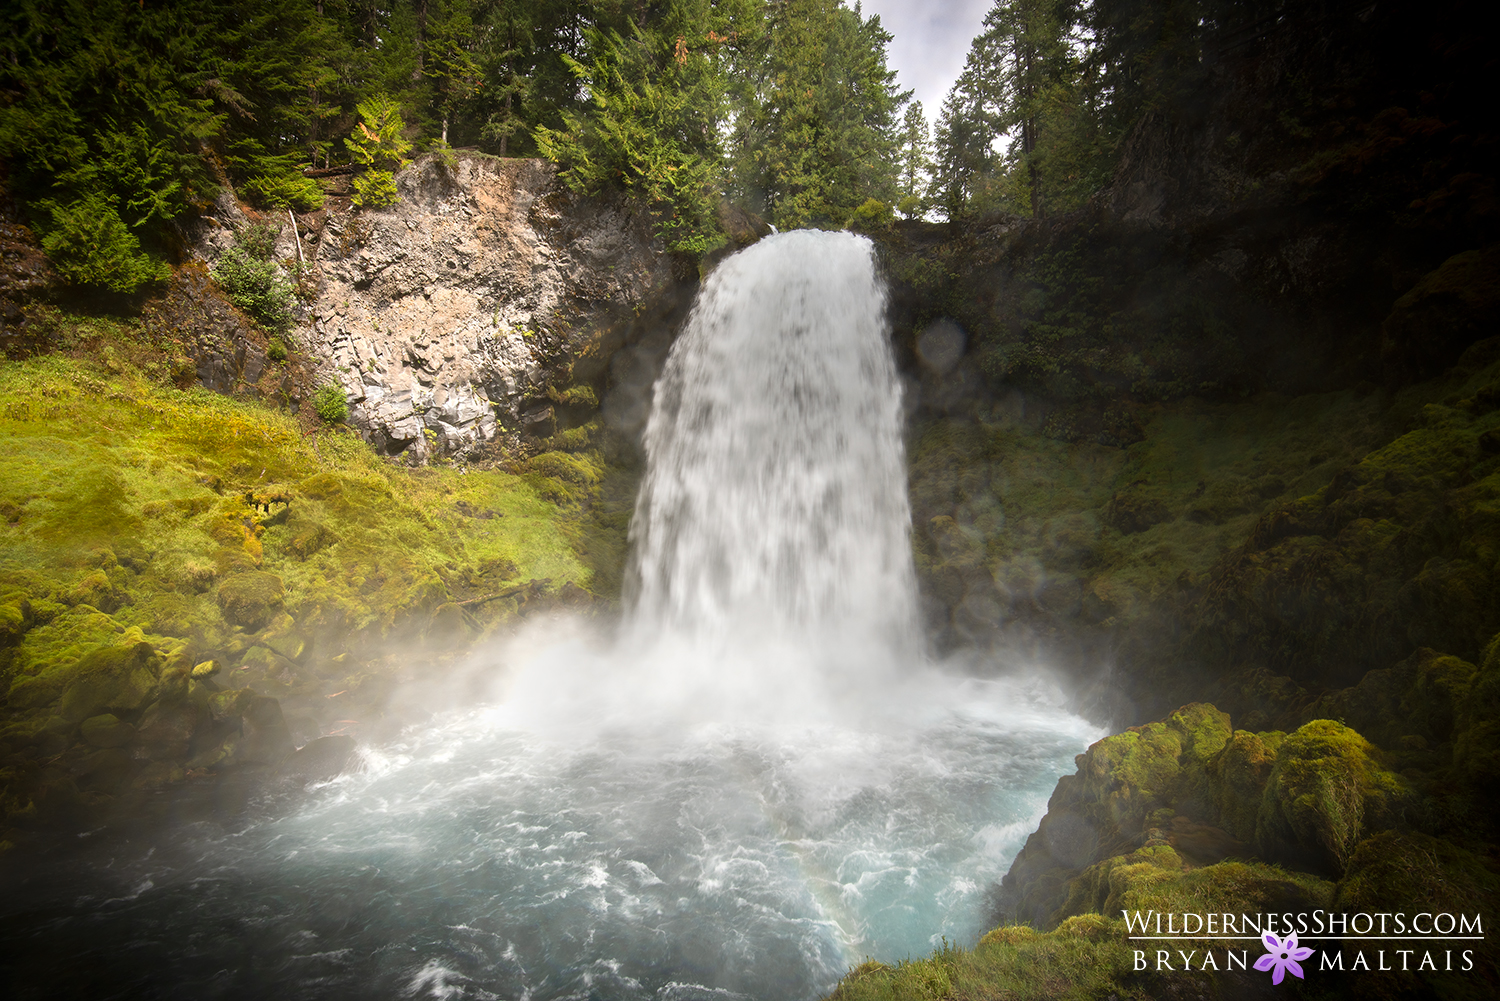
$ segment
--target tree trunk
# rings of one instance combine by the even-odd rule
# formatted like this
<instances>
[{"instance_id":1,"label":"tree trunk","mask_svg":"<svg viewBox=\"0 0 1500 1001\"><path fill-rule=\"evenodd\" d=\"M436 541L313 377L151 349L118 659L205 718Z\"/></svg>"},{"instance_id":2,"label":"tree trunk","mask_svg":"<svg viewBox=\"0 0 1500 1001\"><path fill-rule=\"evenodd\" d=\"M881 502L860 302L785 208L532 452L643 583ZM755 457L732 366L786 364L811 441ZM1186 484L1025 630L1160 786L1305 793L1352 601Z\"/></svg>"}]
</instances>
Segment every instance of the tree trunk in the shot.
<instances>
[{"instance_id":1,"label":"tree trunk","mask_svg":"<svg viewBox=\"0 0 1500 1001\"><path fill-rule=\"evenodd\" d=\"M415 47L415 68L412 78L412 82L419 82L423 76L424 70L425 31L428 5L427 0L420 0L415 4L416 22Z\"/></svg>"}]
</instances>

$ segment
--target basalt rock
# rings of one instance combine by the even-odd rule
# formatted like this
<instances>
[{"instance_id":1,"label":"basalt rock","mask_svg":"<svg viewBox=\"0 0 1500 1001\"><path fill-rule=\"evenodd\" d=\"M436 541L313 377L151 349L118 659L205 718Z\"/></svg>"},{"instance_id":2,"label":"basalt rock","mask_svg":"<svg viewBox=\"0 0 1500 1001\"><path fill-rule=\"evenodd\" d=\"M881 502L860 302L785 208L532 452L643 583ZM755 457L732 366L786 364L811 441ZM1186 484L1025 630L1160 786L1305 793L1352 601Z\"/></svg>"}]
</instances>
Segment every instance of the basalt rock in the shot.
<instances>
[{"instance_id":1,"label":"basalt rock","mask_svg":"<svg viewBox=\"0 0 1500 1001\"><path fill-rule=\"evenodd\" d=\"M690 291L697 278L666 254L651 233L650 220L620 200L576 197L557 181L555 166L539 160L505 160L459 151L451 161L426 156L396 177L401 199L386 208L360 209L333 195L328 208L297 218L297 235L275 215L265 221L282 227L277 259L304 258L317 277L317 297L292 338L347 394L350 424L381 452L420 461L437 454L475 457L494 452L512 453L561 429L550 394L579 382L605 388L612 351L639 338L683 297L670 294L682 283ZM226 208L217 225L200 226L195 254L210 262L223 252L235 217Z\"/></svg>"}]
</instances>

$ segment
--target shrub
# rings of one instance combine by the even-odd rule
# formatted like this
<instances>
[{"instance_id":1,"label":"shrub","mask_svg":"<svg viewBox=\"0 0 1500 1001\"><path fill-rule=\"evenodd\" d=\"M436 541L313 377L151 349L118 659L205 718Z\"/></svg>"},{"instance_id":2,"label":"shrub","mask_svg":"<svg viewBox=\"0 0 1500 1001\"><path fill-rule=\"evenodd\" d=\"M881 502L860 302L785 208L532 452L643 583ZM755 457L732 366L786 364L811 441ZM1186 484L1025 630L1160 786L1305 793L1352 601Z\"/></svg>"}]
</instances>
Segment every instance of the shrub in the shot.
<instances>
[{"instance_id":1,"label":"shrub","mask_svg":"<svg viewBox=\"0 0 1500 1001\"><path fill-rule=\"evenodd\" d=\"M378 94L358 104L359 121L350 137L344 141L357 170L353 183L354 192L352 200L356 206L376 208L391 204L399 198L394 181L394 173L410 162L406 157L412 145L401 135L405 127L397 103L386 95Z\"/></svg>"},{"instance_id":2,"label":"shrub","mask_svg":"<svg viewBox=\"0 0 1500 1001\"><path fill-rule=\"evenodd\" d=\"M59 272L75 284L99 287L121 293L131 293L145 285L164 280L172 273L168 264L141 252L138 239L119 216L114 199L93 192L69 204L45 203L52 218L42 237L43 247Z\"/></svg>"},{"instance_id":3,"label":"shrub","mask_svg":"<svg viewBox=\"0 0 1500 1001\"><path fill-rule=\"evenodd\" d=\"M894 222L894 215L890 207L875 198L871 197L855 209L848 222L848 228L858 231L866 231L887 228Z\"/></svg>"},{"instance_id":4,"label":"shrub","mask_svg":"<svg viewBox=\"0 0 1500 1001\"><path fill-rule=\"evenodd\" d=\"M313 397L314 410L325 423L334 424L344 421L348 415L348 403L342 387L335 383L325 383L318 388Z\"/></svg>"},{"instance_id":5,"label":"shrub","mask_svg":"<svg viewBox=\"0 0 1500 1001\"><path fill-rule=\"evenodd\" d=\"M370 170L354 177L352 182L353 192L350 200L359 207L379 208L392 204L400 198L394 180L394 176L390 171Z\"/></svg>"},{"instance_id":6,"label":"shrub","mask_svg":"<svg viewBox=\"0 0 1500 1001\"><path fill-rule=\"evenodd\" d=\"M280 337L273 337L269 340L267 352L269 358L274 362L280 363L286 361L289 353L286 342Z\"/></svg>"},{"instance_id":7,"label":"shrub","mask_svg":"<svg viewBox=\"0 0 1500 1001\"><path fill-rule=\"evenodd\" d=\"M235 245L223 255L212 273L227 297L268 331L281 334L292 325L295 294L294 286L281 267L272 260L277 231L266 225L243 227L237 234Z\"/></svg>"},{"instance_id":8,"label":"shrub","mask_svg":"<svg viewBox=\"0 0 1500 1001\"><path fill-rule=\"evenodd\" d=\"M314 180L303 176L299 172L291 171L253 177L240 186L240 192L256 204L271 208L280 209L292 208L304 212L317 210L323 206L324 200L322 191Z\"/></svg>"}]
</instances>

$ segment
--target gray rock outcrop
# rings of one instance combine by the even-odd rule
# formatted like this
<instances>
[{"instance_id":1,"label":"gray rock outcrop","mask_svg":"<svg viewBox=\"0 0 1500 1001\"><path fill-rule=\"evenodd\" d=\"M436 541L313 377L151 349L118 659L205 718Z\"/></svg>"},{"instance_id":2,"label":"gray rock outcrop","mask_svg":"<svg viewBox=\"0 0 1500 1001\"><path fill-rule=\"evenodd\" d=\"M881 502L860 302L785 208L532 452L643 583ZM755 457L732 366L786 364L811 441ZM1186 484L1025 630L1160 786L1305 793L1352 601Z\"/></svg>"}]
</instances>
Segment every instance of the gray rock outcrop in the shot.
<instances>
[{"instance_id":1,"label":"gray rock outcrop","mask_svg":"<svg viewBox=\"0 0 1500 1001\"><path fill-rule=\"evenodd\" d=\"M600 360L626 336L622 332L674 285L673 260L652 237L650 221L619 200L578 197L558 181L554 165L540 160L501 159L461 151L447 161L426 155L396 177L401 200L383 209L359 209L334 192L325 209L299 216L295 238L285 212L266 219L283 225L276 257L287 262L302 256L316 281L317 295L293 336L300 347L323 366L325 380L339 382L349 400L351 424L380 451L419 463L436 454L461 458L513 453L527 439L543 439L555 431L554 403L574 379L573 364L587 355ZM223 236L240 220L225 218L218 226L206 222L196 252L211 263L228 244Z\"/></svg>"},{"instance_id":2,"label":"gray rock outcrop","mask_svg":"<svg viewBox=\"0 0 1500 1001\"><path fill-rule=\"evenodd\" d=\"M401 200L386 209L331 211L315 243L303 249L321 272L320 293L301 341L314 353L331 362L351 404L351 421L372 443L391 455L409 450L419 459L434 451L463 456L500 436L551 433L550 385L566 382L566 367L612 324L628 316L671 282L670 260L652 240L648 225L615 205L573 197L557 182L554 166L539 160L500 160L468 154L449 167L436 157L425 158L397 177Z\"/></svg>"}]
</instances>

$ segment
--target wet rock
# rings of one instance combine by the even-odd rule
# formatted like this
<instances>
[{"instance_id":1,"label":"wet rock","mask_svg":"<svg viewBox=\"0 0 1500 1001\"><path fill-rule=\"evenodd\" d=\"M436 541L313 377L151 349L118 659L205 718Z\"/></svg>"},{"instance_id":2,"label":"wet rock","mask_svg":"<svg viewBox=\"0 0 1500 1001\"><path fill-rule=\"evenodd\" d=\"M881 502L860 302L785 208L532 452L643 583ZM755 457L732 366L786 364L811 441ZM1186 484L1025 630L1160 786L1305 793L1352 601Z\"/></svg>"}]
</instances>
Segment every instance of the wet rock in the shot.
<instances>
[{"instance_id":1,"label":"wet rock","mask_svg":"<svg viewBox=\"0 0 1500 1001\"><path fill-rule=\"evenodd\" d=\"M118 646L99 648L84 655L70 673L74 679L62 696L58 708L58 716L77 722L107 712L116 714L131 713L144 707L154 694L158 678L153 668L155 650L149 643L141 641Z\"/></svg>"},{"instance_id":2,"label":"wet rock","mask_svg":"<svg viewBox=\"0 0 1500 1001\"><path fill-rule=\"evenodd\" d=\"M73 774L83 788L99 791L112 792L126 782L135 771L135 763L125 749L118 747L107 747L89 754L72 767Z\"/></svg>"},{"instance_id":3,"label":"wet rock","mask_svg":"<svg viewBox=\"0 0 1500 1001\"><path fill-rule=\"evenodd\" d=\"M245 707L241 722L242 734L236 753L236 762L247 765L261 765L274 768L293 752L294 747L289 730L283 718L279 703L276 699L262 696L251 699Z\"/></svg>"},{"instance_id":4,"label":"wet rock","mask_svg":"<svg viewBox=\"0 0 1500 1001\"><path fill-rule=\"evenodd\" d=\"M322 736L306 744L283 761L280 772L283 776L307 782L328 781L345 771L354 755L355 742L352 737L341 735Z\"/></svg>"},{"instance_id":5,"label":"wet rock","mask_svg":"<svg viewBox=\"0 0 1500 1001\"><path fill-rule=\"evenodd\" d=\"M215 693L206 702L212 719L217 722L237 721L242 718L252 703L260 696L251 688L241 688Z\"/></svg>"},{"instance_id":6,"label":"wet rock","mask_svg":"<svg viewBox=\"0 0 1500 1001\"><path fill-rule=\"evenodd\" d=\"M178 699L171 701L158 701L147 708L140 721L134 752L136 757L145 760L178 762L186 758L194 736L201 725L207 721L208 715L204 707L189 699Z\"/></svg>"}]
</instances>

